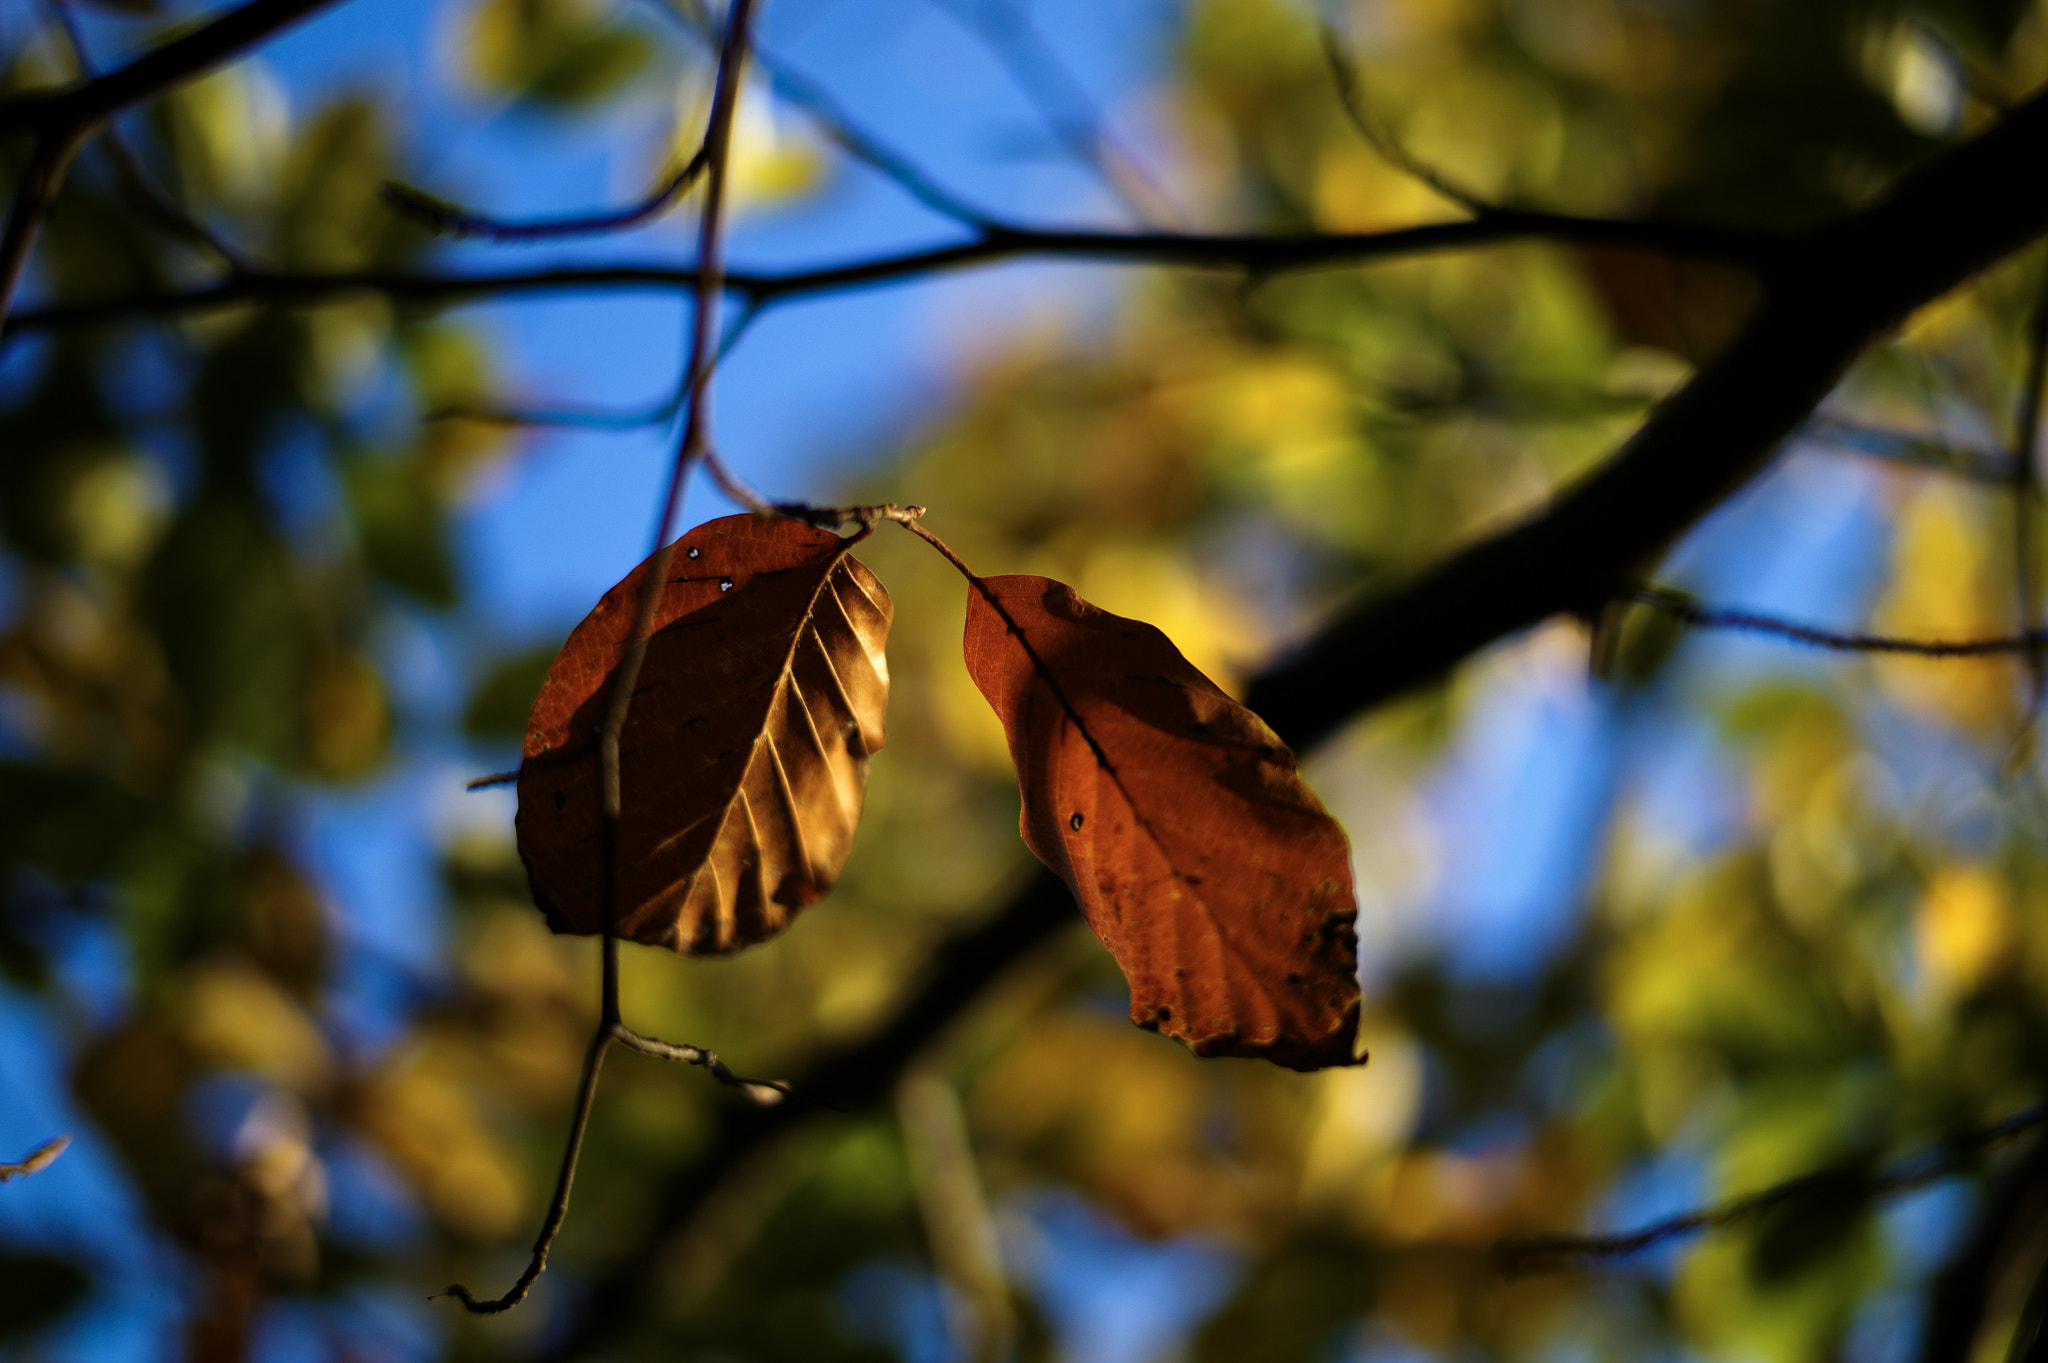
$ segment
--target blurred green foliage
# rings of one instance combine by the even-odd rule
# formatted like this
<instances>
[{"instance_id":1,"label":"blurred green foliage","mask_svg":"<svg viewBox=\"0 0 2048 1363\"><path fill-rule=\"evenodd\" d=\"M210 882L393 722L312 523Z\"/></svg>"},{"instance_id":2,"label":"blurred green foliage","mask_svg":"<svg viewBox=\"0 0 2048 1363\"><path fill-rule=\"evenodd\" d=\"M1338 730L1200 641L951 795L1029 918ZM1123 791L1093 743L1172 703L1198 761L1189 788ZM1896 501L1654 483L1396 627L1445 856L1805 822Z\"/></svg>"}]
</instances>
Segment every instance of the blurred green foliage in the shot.
<instances>
[{"instance_id":1,"label":"blurred green foliage","mask_svg":"<svg viewBox=\"0 0 2048 1363\"><path fill-rule=\"evenodd\" d=\"M1626 751L1562 934L1505 979L1461 966L1444 781L1489 714L1520 690L1585 686L1586 634L1560 622L1356 723L1308 766L1358 848L1372 1065L1313 1076L1193 1057L1126 1024L1114 966L1078 931L1017 966L920 1062L954 1094L1014 1296L1018 1356L1054 1357L1064 1326L1032 1199L1061 1188L1135 1238L1220 1245L1233 1268L1184 1345L1194 1359L1701 1357L1799 1361L1868 1353L1888 1303L1921 1298L1941 1259L1851 1178L1638 1264L1517 1278L1489 1258L1495 1241L1669 1211L1668 1188L1707 1203L1826 1167L1859 1172L2041 1101L2048 1072L2048 824L2018 663L1716 658L1717 647L1635 612L1621 621L1604 690ZM444 970L412 990L380 1045L344 1044L349 921L306 866L304 796L388 775L427 724L456 725L493 755L518 733L555 641L475 659L459 715L400 715L378 631L393 618L469 619L451 523L511 443L499 428L450 415L496 396L490 332L364 299L220 312L18 341L0 456L0 968L12 988L68 1019L72 1087L192 1277L185 1330L194 1357L242 1357L264 1304L510 1280L544 1205L595 1000L595 946L548 936L505 829L448 836ZM1134 272L1106 324L1048 309L1013 319L951 373L946 397L846 494L913 502L978 570L1050 573L1109 610L1154 621L1219 682L1235 687L1342 600L1387 587L1593 465L1724 340L1756 299L1742 275L1613 250L1527 245L1266 280ZM1481 196L1566 211L1799 228L1851 208L2048 76L2048 7L2019 0L1668 4L1630 0L1363 0L1327 10L1373 112L1405 150ZM699 1074L613 1060L556 1263L533 1303L503 1321L440 1317L452 1357L545 1353L588 1283L630 1253L653 1256L655 1291L622 1323L621 1355L810 1360L918 1357L879 1282L965 1341L973 1311L912 1171L933 1157L886 1112L823 1117L724 1178L690 1225L660 1227L651 1191L705 1157L726 1095ZM744 1073L784 1074L887 1017L941 939L989 912L1028 874L1001 733L959 666L960 581L910 537L885 532L860 551L895 595L895 709L846 881L783 939L728 961L626 955L628 1014L645 1031L719 1046ZM1176 191L1199 221L1248 229L1362 231L1455 217L1456 207L1374 151L1345 115L1309 8L1271 0L1197 0L1185 7L1166 110ZM144 160L189 210L279 268L345 270L420 265L427 243L378 197L402 166L385 109L346 97L293 114L252 64L191 83L149 110ZM1882 512L1865 542L1876 628L1950 637L2008 629L2016 608L2006 493L1930 470L1841 468ZM1842 415L1914 435L2004 431L2042 262L2024 255L1912 319L1829 399ZM639 10L562 0L479 0L462 11L464 78L544 119L671 97L640 78L676 36ZM189 278L209 263L146 226L89 158L67 184L37 262L50 297L82 300ZM389 1244L335 1235L327 1172L345 1149L385 1170L418 1224ZM68 1260L0 1257L0 1333L13 1348L88 1290ZM114 1006L86 1009L54 958L81 919L119 940L131 974ZM2043 1258L2037 1244L2006 1256L1980 1333L1952 1356L2001 1358ZM193 1114L229 1079L260 1097L225 1148ZM8 90L55 80L45 47L5 34ZM1696 752L1683 819L1645 773L1672 751ZM137 352L178 376L144 411L116 378ZM315 513L276 496L286 458L318 469ZM365 416L396 392L402 421Z\"/></svg>"}]
</instances>

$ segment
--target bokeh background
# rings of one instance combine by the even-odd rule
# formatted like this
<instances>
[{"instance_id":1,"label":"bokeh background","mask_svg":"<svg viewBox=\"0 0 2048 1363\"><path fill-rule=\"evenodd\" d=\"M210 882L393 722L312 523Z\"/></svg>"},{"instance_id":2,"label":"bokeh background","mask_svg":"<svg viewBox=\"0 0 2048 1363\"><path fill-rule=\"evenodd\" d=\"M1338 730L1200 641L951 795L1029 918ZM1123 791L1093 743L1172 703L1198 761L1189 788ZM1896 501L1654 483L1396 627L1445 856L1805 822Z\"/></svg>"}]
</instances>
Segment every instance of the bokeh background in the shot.
<instances>
[{"instance_id":1,"label":"bokeh background","mask_svg":"<svg viewBox=\"0 0 2048 1363\"><path fill-rule=\"evenodd\" d=\"M403 308L375 296L15 336L0 359L0 1159L63 1131L76 1141L47 1171L0 1186L0 1354L37 1359L561 1358L584 1346L596 1287L638 1257L654 1290L606 1309L604 1356L721 1359L1522 1360L2003 1358L2048 1244L1994 1235L1967 1339L1926 1329L1937 1283L2045 1185L2022 1148L1883 1199L1843 1190L1624 1261L1515 1276L1490 1256L1504 1237L1626 1228L1818 1169L1866 1168L2029 1109L2048 1080L2048 814L2022 662L1842 658L1630 616L1601 678L1578 621L1510 639L1304 756L1309 777L1354 840L1369 1066L1314 1075L1194 1057L1128 1025L1122 979L1077 919L935 1037L887 1105L812 1118L719 1184L689 1223L663 1224L650 1191L688 1174L734 1096L699 1071L611 1061L566 1232L532 1301L491 1321L425 1298L453 1280L495 1292L517 1275L546 1200L596 999L595 945L546 932L512 850L510 793L463 786L511 765L539 674L573 622L645 552L666 461L688 300L652 290ZM1109 610L1154 621L1227 688L1284 654L1341 604L1389 586L1596 463L1727 338L1756 296L1741 273L1635 253L1528 244L1270 278L1039 260L779 305L751 321L717 376L718 445L741 475L777 497L911 501L977 569L1057 575ZM962 239L964 230L834 143L835 116L1005 221L1112 228L1361 232L1462 216L1353 126L1318 30L1327 25L1384 137L1474 195L1526 207L1792 231L1851 209L2048 78L2048 6L2019 0L769 0L760 42L784 77L748 87L738 133L733 264L786 269ZM147 179L253 261L308 271L688 260L694 205L630 234L512 248L435 240L379 200L386 179L518 217L630 202L696 144L711 65L688 0L353 0L120 122ZM1920 636L2005 633L2020 617L2009 448L2043 259L2030 250L1926 310L1866 356L1772 469L1678 544L1656 575L1711 602ZM940 942L989 916L1031 876L1000 731L957 663L963 589L949 566L893 530L860 551L896 597L891 730L846 881L780 940L722 961L626 949L625 1010L642 1031L714 1047L744 1074L791 1074L888 1019ZM89 148L56 207L21 307L195 284L223 263L145 214L114 158ZM0 60L9 92L69 79L75 55L41 1L0 0ZM110 0L73 9L95 63L109 65L202 10ZM700 483L688 521L731 511Z\"/></svg>"}]
</instances>

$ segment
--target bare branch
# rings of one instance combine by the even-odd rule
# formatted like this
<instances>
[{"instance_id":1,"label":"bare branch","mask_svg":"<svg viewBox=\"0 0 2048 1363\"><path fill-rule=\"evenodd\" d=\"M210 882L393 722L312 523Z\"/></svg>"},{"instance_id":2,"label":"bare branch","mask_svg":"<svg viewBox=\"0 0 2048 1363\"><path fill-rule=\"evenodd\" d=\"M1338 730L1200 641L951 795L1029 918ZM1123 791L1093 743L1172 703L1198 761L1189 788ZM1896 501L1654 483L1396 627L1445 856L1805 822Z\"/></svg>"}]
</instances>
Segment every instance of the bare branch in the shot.
<instances>
[{"instance_id":1,"label":"bare branch","mask_svg":"<svg viewBox=\"0 0 2048 1363\"><path fill-rule=\"evenodd\" d=\"M388 181L381 190L384 201L396 212L436 234L462 239L478 238L498 244L524 244L580 235L594 235L630 229L655 219L679 200L703 173L707 154L701 146L688 162L645 198L625 208L570 216L524 221L505 220L467 210L400 183Z\"/></svg>"},{"instance_id":2,"label":"bare branch","mask_svg":"<svg viewBox=\"0 0 2048 1363\"><path fill-rule=\"evenodd\" d=\"M0 243L0 324L7 319L37 233L56 196L72 158L93 130L118 112L227 59L335 0L252 0L248 4L105 75L56 91L0 100L0 133L33 133L37 140L27 173L17 188Z\"/></svg>"},{"instance_id":3,"label":"bare branch","mask_svg":"<svg viewBox=\"0 0 2048 1363\"><path fill-rule=\"evenodd\" d=\"M208 252L233 272L245 268L243 255L202 221L176 204L157 186L123 136L116 121L109 119L99 130L96 142L112 168L126 197L138 211L168 235ZM98 73L75 15L66 0L46 0L46 7L61 32L81 77L90 78Z\"/></svg>"},{"instance_id":4,"label":"bare branch","mask_svg":"<svg viewBox=\"0 0 2048 1363\"><path fill-rule=\"evenodd\" d=\"M2026 362L2015 415L2011 463L2015 594L2021 631L2032 633L2038 630L2041 619L2035 581L2036 565L2034 521L2038 511L2038 477L2037 462L2044 384L2048 384L2048 266L2044 266L2043 282L2028 326ZM2048 676L2040 643L2036 640L2025 650L2029 678L2027 722L2031 726Z\"/></svg>"},{"instance_id":5,"label":"bare branch","mask_svg":"<svg viewBox=\"0 0 2048 1363\"><path fill-rule=\"evenodd\" d=\"M977 34L1034 106L1056 139L1078 163L1091 170L1140 224L1184 217L1147 173L1142 163L1113 136L1089 95L1026 13L1008 0L932 0L969 30Z\"/></svg>"},{"instance_id":6,"label":"bare branch","mask_svg":"<svg viewBox=\"0 0 2048 1363\"><path fill-rule=\"evenodd\" d=\"M2048 1108L2036 1107L1985 1128L1963 1134L1940 1147L1886 1168L1873 1170L1861 1162L1810 1173L1725 1204L1672 1217L1629 1232L1613 1235L1560 1235L1505 1242L1495 1249L1496 1262L1507 1273L1526 1273L1562 1269L1576 1263L1627 1258L1670 1241L1745 1223L1790 1204L1819 1195L1873 1201L1955 1176L1974 1168L1987 1152L2048 1122Z\"/></svg>"},{"instance_id":7,"label":"bare branch","mask_svg":"<svg viewBox=\"0 0 2048 1363\"><path fill-rule=\"evenodd\" d=\"M1831 651L1904 655L1931 658L1964 658L2033 653L2039 649L2048 636L2039 630L2015 635L1959 640L1924 640L1857 632L1835 632L1758 613L1702 606L1686 594L1654 586L1640 586L1617 591L1615 600L1648 606L1693 628L1732 630L1776 637Z\"/></svg>"},{"instance_id":8,"label":"bare branch","mask_svg":"<svg viewBox=\"0 0 2048 1363\"><path fill-rule=\"evenodd\" d=\"M762 305L920 279L943 271L1029 258L1238 270L1262 274L1337 267L1425 254L1535 241L1644 250L1729 263L1774 275L1797 259L1797 243L1777 236L1686 225L1608 220L1502 210L1480 220L1358 234L1217 235L1075 231L994 226L972 241L784 273L725 272L722 290ZM433 305L507 296L620 291L696 293L698 271L666 264L619 264L466 274L426 274L392 271L317 273L258 271L203 287L48 307L8 319L5 334L103 324L143 316L166 317L200 313L248 302L305 305L361 294L379 294L400 302Z\"/></svg>"},{"instance_id":9,"label":"bare branch","mask_svg":"<svg viewBox=\"0 0 2048 1363\"><path fill-rule=\"evenodd\" d=\"M16 190L0 240L0 320L6 319L20 285L37 234L54 201L70 163L82 139L82 134L75 130L39 138L27 170Z\"/></svg>"},{"instance_id":10,"label":"bare branch","mask_svg":"<svg viewBox=\"0 0 2048 1363\"><path fill-rule=\"evenodd\" d=\"M613 1028L613 1038L627 1048L657 1059L703 1067L723 1084L739 1091L750 1101L760 1106L775 1106L789 1095L789 1086L783 1082L746 1079L733 1073L714 1051L685 1044L670 1043L642 1035L621 1024Z\"/></svg>"},{"instance_id":11,"label":"bare branch","mask_svg":"<svg viewBox=\"0 0 2048 1363\"><path fill-rule=\"evenodd\" d=\"M994 222L991 216L940 186L904 156L861 127L822 85L772 54L756 46L751 57L753 65L768 76L773 91L802 111L817 129L849 155L877 170L914 198L936 212L977 230ZM652 0L661 14L679 25L690 36L716 49L720 35L701 5Z\"/></svg>"},{"instance_id":12,"label":"bare branch","mask_svg":"<svg viewBox=\"0 0 2048 1363\"><path fill-rule=\"evenodd\" d=\"M463 1285L455 1284L428 1300L454 1296L470 1313L494 1315L521 1304L543 1271L552 1245L566 1217L573 1181L594 1100L605 1054L613 1038L611 1027L601 1024L587 1047L570 1130L549 1208L532 1250L529 1264L505 1295L492 1299L478 1299Z\"/></svg>"},{"instance_id":13,"label":"bare branch","mask_svg":"<svg viewBox=\"0 0 2048 1363\"><path fill-rule=\"evenodd\" d=\"M46 138L53 133L76 133L229 60L320 9L331 7L340 0L252 0L245 4L150 51L107 74L53 91L40 91L0 101L0 135L33 133Z\"/></svg>"},{"instance_id":14,"label":"bare branch","mask_svg":"<svg viewBox=\"0 0 2048 1363\"><path fill-rule=\"evenodd\" d=\"M1364 101L1358 71L1334 28L1326 23L1320 26L1321 46L1342 106L1355 129L1382 160L1479 218L1498 211L1491 203L1444 178L1440 173L1411 156Z\"/></svg>"},{"instance_id":15,"label":"bare branch","mask_svg":"<svg viewBox=\"0 0 2048 1363\"><path fill-rule=\"evenodd\" d=\"M1942 470L1975 481L2006 486L2012 479L2012 462L2006 451L1995 448L1956 447L1944 439L1933 439L1871 425L1848 418L1817 414L1800 428L1799 438L1829 447L1888 461Z\"/></svg>"}]
</instances>

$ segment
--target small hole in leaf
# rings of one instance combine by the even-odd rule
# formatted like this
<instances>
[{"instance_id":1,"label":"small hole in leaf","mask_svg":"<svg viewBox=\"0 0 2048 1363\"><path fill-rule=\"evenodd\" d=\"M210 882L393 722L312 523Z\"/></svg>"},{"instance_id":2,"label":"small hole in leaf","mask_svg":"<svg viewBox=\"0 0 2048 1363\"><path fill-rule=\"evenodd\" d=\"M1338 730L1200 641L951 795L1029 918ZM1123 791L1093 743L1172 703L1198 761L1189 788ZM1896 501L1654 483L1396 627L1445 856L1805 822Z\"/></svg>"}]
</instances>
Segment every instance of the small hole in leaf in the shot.
<instances>
[{"instance_id":1,"label":"small hole in leaf","mask_svg":"<svg viewBox=\"0 0 2048 1363\"><path fill-rule=\"evenodd\" d=\"M693 546L687 550L687 558L694 560L701 557L701 548Z\"/></svg>"},{"instance_id":2,"label":"small hole in leaf","mask_svg":"<svg viewBox=\"0 0 2048 1363\"><path fill-rule=\"evenodd\" d=\"M731 591L733 584L733 579L729 577L722 577L719 581L719 585L721 592Z\"/></svg>"},{"instance_id":3,"label":"small hole in leaf","mask_svg":"<svg viewBox=\"0 0 2048 1363\"><path fill-rule=\"evenodd\" d=\"M1085 823L1083 813L1076 812L1071 815L1069 822L1070 829L1074 831L1080 831Z\"/></svg>"}]
</instances>

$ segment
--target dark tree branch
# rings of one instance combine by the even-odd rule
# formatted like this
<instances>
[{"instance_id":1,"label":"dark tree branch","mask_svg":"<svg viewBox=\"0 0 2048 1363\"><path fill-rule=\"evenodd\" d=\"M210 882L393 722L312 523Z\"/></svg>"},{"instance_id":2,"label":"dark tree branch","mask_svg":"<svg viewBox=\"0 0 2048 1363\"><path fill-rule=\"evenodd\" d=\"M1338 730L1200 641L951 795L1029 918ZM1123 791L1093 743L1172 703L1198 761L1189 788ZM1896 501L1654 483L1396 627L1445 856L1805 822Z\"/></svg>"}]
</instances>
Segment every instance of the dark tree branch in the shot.
<instances>
[{"instance_id":1,"label":"dark tree branch","mask_svg":"<svg viewBox=\"0 0 2048 1363\"><path fill-rule=\"evenodd\" d=\"M40 91L0 101L0 134L74 135L185 80L220 65L320 9L331 7L340 0L252 0L248 3L149 52L106 74L52 91Z\"/></svg>"},{"instance_id":2,"label":"dark tree branch","mask_svg":"<svg viewBox=\"0 0 2048 1363\"><path fill-rule=\"evenodd\" d=\"M6 319L23 277L38 232L53 203L69 165L83 139L81 132L71 131L61 134L50 134L38 140L25 175L17 187L0 240L0 322Z\"/></svg>"},{"instance_id":3,"label":"dark tree branch","mask_svg":"<svg viewBox=\"0 0 2048 1363\"><path fill-rule=\"evenodd\" d=\"M1495 1249L1496 1262L1507 1273L1525 1273L1559 1269L1573 1264L1627 1258L1677 1239L1749 1222L1788 1205L1821 1195L1867 1202L1904 1192L1963 1173L1976 1166L1988 1151L2048 1123L2048 1109L2033 1108L1993 1125L1958 1136L1938 1149L1876 1171L1861 1163L1812 1172L1718 1207L1689 1212L1619 1235L1563 1235L1505 1242Z\"/></svg>"},{"instance_id":4,"label":"dark tree branch","mask_svg":"<svg viewBox=\"0 0 2048 1363\"><path fill-rule=\"evenodd\" d=\"M117 120L109 119L100 127L97 142L130 205L167 235L206 251L233 272L245 268L244 256L204 223L174 203L156 185L122 135ZM63 37L81 78L89 79L99 74L76 17L66 0L46 0L46 6Z\"/></svg>"},{"instance_id":5,"label":"dark tree branch","mask_svg":"<svg viewBox=\"0 0 2048 1363\"><path fill-rule=\"evenodd\" d=\"M0 243L0 324L6 320L40 225L53 203L72 157L98 126L122 110L234 56L334 0L252 0L248 4L109 73L54 91L0 100L0 135L31 132L37 140L27 173L17 190Z\"/></svg>"},{"instance_id":6,"label":"dark tree branch","mask_svg":"<svg viewBox=\"0 0 2048 1363\"><path fill-rule=\"evenodd\" d=\"M976 240L786 273L726 272L723 290L762 305L924 278L943 271L1031 258L1237 270L1266 274L1324 268L1519 242L1546 242L1650 251L1733 264L1771 275L1791 261L1794 243L1776 236L1687 225L1620 221L1499 209L1487 219L1360 234L1222 235L1075 231L991 226ZM7 319L6 334L104 324L136 317L174 317L248 302L305 305L362 294L378 294L402 303L437 305L504 296L622 291L694 293L700 281L694 268L648 263L437 275L394 271L338 273L253 272L199 288L53 306Z\"/></svg>"}]
</instances>

